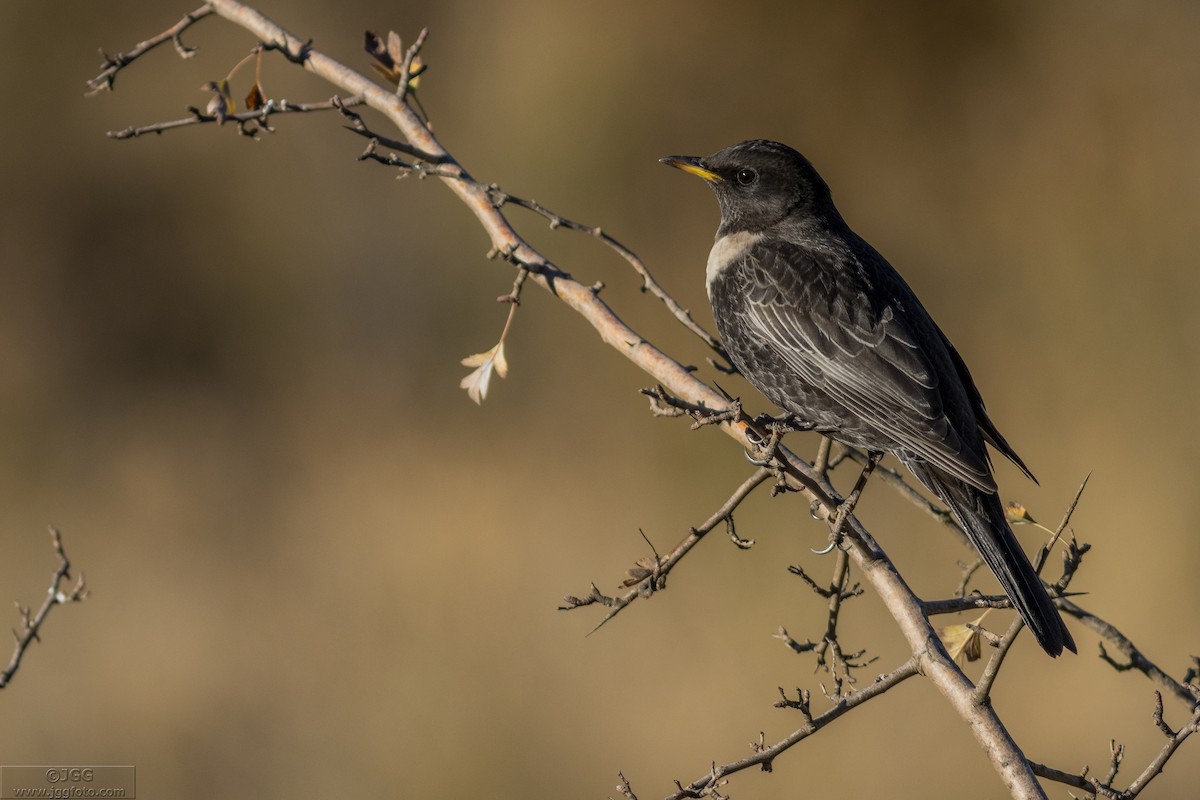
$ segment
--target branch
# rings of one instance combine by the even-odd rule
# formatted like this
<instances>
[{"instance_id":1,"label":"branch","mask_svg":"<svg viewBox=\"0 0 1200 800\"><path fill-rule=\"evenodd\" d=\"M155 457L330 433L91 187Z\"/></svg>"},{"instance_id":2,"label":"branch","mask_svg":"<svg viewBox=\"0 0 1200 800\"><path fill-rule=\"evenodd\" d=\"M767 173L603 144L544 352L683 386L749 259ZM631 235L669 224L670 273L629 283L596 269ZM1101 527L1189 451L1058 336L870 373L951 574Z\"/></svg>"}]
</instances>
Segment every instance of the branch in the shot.
<instances>
[{"instance_id":1,"label":"branch","mask_svg":"<svg viewBox=\"0 0 1200 800\"><path fill-rule=\"evenodd\" d=\"M138 44L128 52L110 56L101 49L100 54L104 59L100 74L88 81L85 95L93 95L105 90L113 90L117 73L122 69L149 51L168 41L172 42L181 57L187 59L194 55L195 49L184 46L180 35L192 25L213 13L212 5L207 3L196 10L187 14L177 23L163 32Z\"/></svg>"},{"instance_id":2,"label":"branch","mask_svg":"<svg viewBox=\"0 0 1200 800\"><path fill-rule=\"evenodd\" d=\"M1103 779L1088 778L1086 768L1078 775L1051 768L1040 764L1033 764L1034 771L1041 777L1071 786L1113 800L1133 800L1161 773L1169 760L1188 737L1200 731L1200 705L1196 706L1190 719L1177 731L1172 731L1163 719L1162 695L1156 691L1156 703L1152 717L1156 725L1164 734L1166 741L1139 775L1123 790L1114 789L1112 783L1124 758L1124 746L1111 742L1112 758L1110 770Z\"/></svg>"},{"instance_id":3,"label":"branch","mask_svg":"<svg viewBox=\"0 0 1200 800\"><path fill-rule=\"evenodd\" d=\"M723 521L727 523L731 539L741 549L745 549L754 542L738 538L732 522L734 511L753 490L775 474L772 470L760 467L736 489L726 502L703 523L690 529L687 536L663 558L656 553L652 561L642 562L628 571L624 585L636 587L620 597L610 597L601 593L593 582L589 595L583 598L566 596L558 610L570 610L599 603L611 609L592 630L593 633L626 608L640 596L649 596L665 587L666 577L679 561L708 533Z\"/></svg>"},{"instance_id":4,"label":"branch","mask_svg":"<svg viewBox=\"0 0 1200 800\"><path fill-rule=\"evenodd\" d=\"M755 766L760 766L763 771L772 772L774 759L784 752L825 727L851 710L880 695L918 673L920 668L915 655L891 673L881 676L872 684L854 693L844 696L830 709L816 717L811 715L807 693L802 692L797 700L790 700L785 697L775 706L799 709L805 718L805 724L775 744L769 746L753 745L756 751L752 756L720 766L714 764L709 773L685 786L678 784L678 791L667 796L667 800L683 800L687 798L698 798L712 793L727 776Z\"/></svg>"},{"instance_id":5,"label":"branch","mask_svg":"<svg viewBox=\"0 0 1200 800\"><path fill-rule=\"evenodd\" d=\"M413 65L428 35L428 28L422 28L415 42L407 49L402 62L397 88L397 98L404 103L410 90L410 82L413 75Z\"/></svg>"},{"instance_id":6,"label":"branch","mask_svg":"<svg viewBox=\"0 0 1200 800\"><path fill-rule=\"evenodd\" d=\"M932 616L955 613L979 609L1010 609L1014 607L1006 595L985 595L974 593L963 597L957 597L940 600L925 601L924 606L927 615Z\"/></svg>"},{"instance_id":7,"label":"branch","mask_svg":"<svg viewBox=\"0 0 1200 800\"><path fill-rule=\"evenodd\" d=\"M974 702L980 704L989 702L990 692L1007 655L1010 651L1024 625L1022 618L1018 614L1014 619L1005 635L996 644L996 651L989 660L977 684L972 698Z\"/></svg>"},{"instance_id":8,"label":"branch","mask_svg":"<svg viewBox=\"0 0 1200 800\"><path fill-rule=\"evenodd\" d=\"M1191 719L1177 732L1172 732L1163 720L1162 695L1156 692L1157 700L1156 707L1153 718L1168 740L1139 776L1122 792L1112 792L1096 781L1096 788L1102 793L1117 800L1133 800L1157 776L1161 773L1167 762L1182 743L1191 735L1200 730L1200 706L1196 707Z\"/></svg>"},{"instance_id":9,"label":"branch","mask_svg":"<svg viewBox=\"0 0 1200 800\"><path fill-rule=\"evenodd\" d=\"M1115 626L1100 618L1069 600L1061 599L1056 604L1066 613L1074 617L1090 628L1111 644L1127 659L1126 663L1119 663L1110 656L1102 643L1100 645L1100 657L1119 671L1135 670L1141 673L1170 692L1190 709L1200 702L1200 692L1188 684L1177 681L1155 663L1146 657L1138 647Z\"/></svg>"},{"instance_id":10,"label":"branch","mask_svg":"<svg viewBox=\"0 0 1200 800\"><path fill-rule=\"evenodd\" d=\"M51 526L49 531L54 549L59 559L59 565L51 577L51 582L45 599L35 615L30 608L16 604L21 618L21 631L13 631L15 642L13 653L8 664L0 673L0 689L4 688L10 683L21 664L24 654L34 641L39 641L39 631L50 611L55 605L82 601L89 595L82 572L73 588L67 593L60 588L62 582L70 578L70 562L65 553L59 531Z\"/></svg>"},{"instance_id":11,"label":"branch","mask_svg":"<svg viewBox=\"0 0 1200 800\"><path fill-rule=\"evenodd\" d=\"M580 223L550 210L536 201L519 197L505 191L494 183L487 186L497 211L507 205L514 205L536 213L548 221L551 229L564 228L589 235L603 243L628 262L642 280L642 291L647 292L660 299L676 319L728 363L729 357L717 340L695 321L688 310L684 308L658 283L644 263L635 253L601 228ZM368 128L359 115L355 115L352 130L371 139L388 148L413 156L424 162L435 163L433 158L414 149L411 145L382 136ZM374 155L374 151L371 147L367 156L381 163L408 169L415 169L413 165Z\"/></svg>"},{"instance_id":12,"label":"branch","mask_svg":"<svg viewBox=\"0 0 1200 800\"><path fill-rule=\"evenodd\" d=\"M892 563L856 520L852 520L852 530L847 537L851 544L850 554L877 592L903 634L917 661L920 670L933 684L967 725L1004 784L1012 798L1046 798L1026 759L990 703L975 703L974 687L948 653L925 615L924 604L909 588Z\"/></svg>"},{"instance_id":13,"label":"branch","mask_svg":"<svg viewBox=\"0 0 1200 800\"><path fill-rule=\"evenodd\" d=\"M359 159L371 158L381 163L398 166L409 171L417 170L425 174L434 174L432 167L442 163L438 156L422 151L406 143L382 135L370 129L360 114L349 110L349 104L342 104L338 108L350 124L346 126L347 130L372 140L367 149L372 155L361 154ZM412 164L398 159L373 155L380 144L387 149L403 153L414 160ZM445 177L456 177L459 173L452 171L441 176ZM420 169L422 165L426 166L424 170Z\"/></svg>"},{"instance_id":14,"label":"branch","mask_svg":"<svg viewBox=\"0 0 1200 800\"><path fill-rule=\"evenodd\" d=\"M498 209L506 204L517 205L540 215L548 220L552 230L561 227L587 234L603 242L629 263L642 279L643 283L641 290L649 293L661 300L668 309L685 327L699 338L729 364L729 357L718 341L693 319L689 311L681 306L653 277L644 263L638 256L598 226L591 226L576 222L552 211L533 200L527 200L507 193L492 184Z\"/></svg>"},{"instance_id":15,"label":"branch","mask_svg":"<svg viewBox=\"0 0 1200 800\"><path fill-rule=\"evenodd\" d=\"M352 97L344 100L334 97L327 101L307 103L293 103L286 101L269 101L259 109L220 116L203 112L190 105L187 109L193 116L183 119L161 122L138 127L133 126L117 131L110 131L105 135L118 140L132 139L147 134L161 134L169 130L195 125L231 121L239 123L239 131L244 135L254 137L259 129L270 132L274 130L265 122L269 117L284 114L332 110L360 105L364 102L361 97ZM249 123L258 123L256 128L247 127Z\"/></svg>"},{"instance_id":16,"label":"branch","mask_svg":"<svg viewBox=\"0 0 1200 800\"><path fill-rule=\"evenodd\" d=\"M837 552L833 576L828 591L817 591L828 597L828 612L826 629L821 642L814 647L818 668L823 668L830 673L834 682L833 696L841 696L843 692L843 679L852 686L856 683L851 673L852 669L868 666L875 658L855 664L865 654L865 650L847 656L842 650L837 631L842 603L845 598L856 594L845 589L849 574L849 558L847 552L839 546L847 521L853 513L869 478L877 466L879 454L868 459L851 493L839 507L835 518L829 520L831 545ZM825 448L826 457L822 458L819 451L817 460L819 464L827 461L827 448ZM797 574L803 575L803 571L798 569Z\"/></svg>"}]
</instances>

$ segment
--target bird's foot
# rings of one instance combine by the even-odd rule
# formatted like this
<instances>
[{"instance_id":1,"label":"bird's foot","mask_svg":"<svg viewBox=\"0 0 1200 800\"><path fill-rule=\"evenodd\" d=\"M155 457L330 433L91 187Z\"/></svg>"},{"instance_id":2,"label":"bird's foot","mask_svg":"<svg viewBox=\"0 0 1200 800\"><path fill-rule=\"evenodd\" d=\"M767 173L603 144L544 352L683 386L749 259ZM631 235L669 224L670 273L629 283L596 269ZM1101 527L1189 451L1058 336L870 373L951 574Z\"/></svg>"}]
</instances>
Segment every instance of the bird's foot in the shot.
<instances>
[{"instance_id":1,"label":"bird's foot","mask_svg":"<svg viewBox=\"0 0 1200 800\"><path fill-rule=\"evenodd\" d=\"M765 466L774 460L777 450L784 435L793 432L811 431L815 424L799 420L796 415L789 412L779 417L763 414L756 416L752 421L753 426L747 429L748 437L759 452L753 455L747 453L748 460L758 466ZM761 435L765 432L766 436Z\"/></svg>"},{"instance_id":2,"label":"bird's foot","mask_svg":"<svg viewBox=\"0 0 1200 800\"><path fill-rule=\"evenodd\" d=\"M772 433L777 433L782 436L788 433L812 431L815 427L814 423L801 420L793 413L789 412L777 417L765 413L757 416L752 420L755 425Z\"/></svg>"},{"instance_id":3,"label":"bird's foot","mask_svg":"<svg viewBox=\"0 0 1200 800\"><path fill-rule=\"evenodd\" d=\"M736 421L742 418L743 414L740 399L735 398L730 401L730 405L722 410L711 410L707 409L691 412L695 420L691 427L692 430L697 430L703 426Z\"/></svg>"},{"instance_id":4,"label":"bird's foot","mask_svg":"<svg viewBox=\"0 0 1200 800\"><path fill-rule=\"evenodd\" d=\"M857 502L857 497L852 497L838 503L832 514L827 517L830 527L829 544L824 548L820 549L810 548L811 552L818 555L826 555L837 549L848 549L845 532L845 525ZM820 500L815 500L810 508L810 513L814 518L818 518L817 508L820 504Z\"/></svg>"},{"instance_id":5,"label":"bird's foot","mask_svg":"<svg viewBox=\"0 0 1200 800\"><path fill-rule=\"evenodd\" d=\"M845 536L845 530L848 519L853 513L868 480L883 455L883 452L869 451L866 463L852 491L843 501L839 503L827 519L830 527L830 544L822 550L811 550L815 553L821 555L830 553L836 548L842 547ZM815 517L817 504L815 501L810 511Z\"/></svg>"},{"instance_id":6,"label":"bird's foot","mask_svg":"<svg viewBox=\"0 0 1200 800\"><path fill-rule=\"evenodd\" d=\"M851 497L841 501L826 518L830 529L828 546L820 549L810 548L811 552L817 555L826 555L837 549L849 549L846 541L845 528L848 517L853 513L854 507L857 503L857 497L853 495ZM818 499L813 501L810 507L810 515L815 519L820 519L819 508L822 501Z\"/></svg>"}]
</instances>

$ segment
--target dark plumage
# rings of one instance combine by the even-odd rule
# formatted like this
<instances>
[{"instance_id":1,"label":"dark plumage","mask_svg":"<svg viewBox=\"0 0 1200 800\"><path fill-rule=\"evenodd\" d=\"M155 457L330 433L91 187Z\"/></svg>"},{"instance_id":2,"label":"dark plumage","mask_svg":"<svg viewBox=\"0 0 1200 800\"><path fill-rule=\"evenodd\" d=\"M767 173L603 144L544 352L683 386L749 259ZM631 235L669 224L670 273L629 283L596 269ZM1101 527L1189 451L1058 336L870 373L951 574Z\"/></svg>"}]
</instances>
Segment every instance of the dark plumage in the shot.
<instances>
[{"instance_id":1,"label":"dark plumage","mask_svg":"<svg viewBox=\"0 0 1200 800\"><path fill-rule=\"evenodd\" d=\"M716 192L722 218L708 263L707 286L718 330L727 352L744 377L774 403L833 439L871 451L892 453L951 510L1045 651L1053 656L1076 646L1009 526L997 492L985 443L991 444L1032 478L1032 474L993 424L963 360L898 273L878 252L851 230L835 207L827 184L803 156L788 146L759 139L738 144L707 157L667 157L661 161L704 178Z\"/></svg>"}]
</instances>

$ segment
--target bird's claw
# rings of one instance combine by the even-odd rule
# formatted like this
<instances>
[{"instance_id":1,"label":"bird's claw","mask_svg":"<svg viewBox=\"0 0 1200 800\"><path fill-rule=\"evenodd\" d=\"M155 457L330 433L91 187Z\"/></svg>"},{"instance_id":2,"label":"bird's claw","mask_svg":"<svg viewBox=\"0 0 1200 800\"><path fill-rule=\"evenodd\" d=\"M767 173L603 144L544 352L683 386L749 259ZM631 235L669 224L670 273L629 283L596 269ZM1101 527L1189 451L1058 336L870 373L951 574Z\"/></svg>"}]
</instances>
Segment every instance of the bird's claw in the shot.
<instances>
[{"instance_id":1,"label":"bird's claw","mask_svg":"<svg viewBox=\"0 0 1200 800\"><path fill-rule=\"evenodd\" d=\"M748 459L757 466L765 466L775 459L776 452L784 435L791 432L809 431L816 427L811 423L799 421L794 414L788 413L779 417L763 414L758 415L751 421L752 425L746 429L747 437L763 454L760 459L747 455ZM763 437L762 432L766 432L767 436Z\"/></svg>"},{"instance_id":2,"label":"bird's claw","mask_svg":"<svg viewBox=\"0 0 1200 800\"><path fill-rule=\"evenodd\" d=\"M771 457L759 459L752 455L750 450L744 450L744 454L748 462L757 467L767 467L771 462Z\"/></svg>"},{"instance_id":3,"label":"bird's claw","mask_svg":"<svg viewBox=\"0 0 1200 800\"><path fill-rule=\"evenodd\" d=\"M841 547L844 538L841 525L837 524L837 518L845 513L847 503L843 500L829 517L836 521L831 531L829 544L823 549L810 548L811 552L817 555L827 555L837 548ZM821 505L821 500L814 500L810 506L810 516L816 520L822 518L817 511Z\"/></svg>"},{"instance_id":4,"label":"bird's claw","mask_svg":"<svg viewBox=\"0 0 1200 800\"><path fill-rule=\"evenodd\" d=\"M810 548L811 552L817 555L827 555L840 545L840 537L837 538L831 538L831 540L827 547L820 549Z\"/></svg>"}]
</instances>

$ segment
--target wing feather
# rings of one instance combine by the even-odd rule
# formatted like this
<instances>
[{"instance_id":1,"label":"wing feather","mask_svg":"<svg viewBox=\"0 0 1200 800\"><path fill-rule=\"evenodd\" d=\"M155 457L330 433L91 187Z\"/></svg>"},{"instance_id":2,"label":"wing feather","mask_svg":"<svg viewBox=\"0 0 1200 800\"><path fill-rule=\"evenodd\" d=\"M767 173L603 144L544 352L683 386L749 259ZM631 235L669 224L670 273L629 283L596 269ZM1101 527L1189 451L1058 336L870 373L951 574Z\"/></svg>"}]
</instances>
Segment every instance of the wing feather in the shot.
<instances>
[{"instance_id":1,"label":"wing feather","mask_svg":"<svg viewBox=\"0 0 1200 800\"><path fill-rule=\"evenodd\" d=\"M856 424L868 426L906 452L919 457L985 491L995 491L979 434L964 436L947 414L947 403L969 403L965 397L944 396L947 391L964 394L953 372L943 379L927 348L942 347L942 335L897 275L888 292L868 291L871 278L891 277L869 272L860 264L832 269L815 255L783 240L764 241L747 252L742 268L745 303L739 305L742 326L773 351L804 385L819 391L854 415ZM952 364L951 355L935 353L946 365Z\"/></svg>"}]
</instances>

